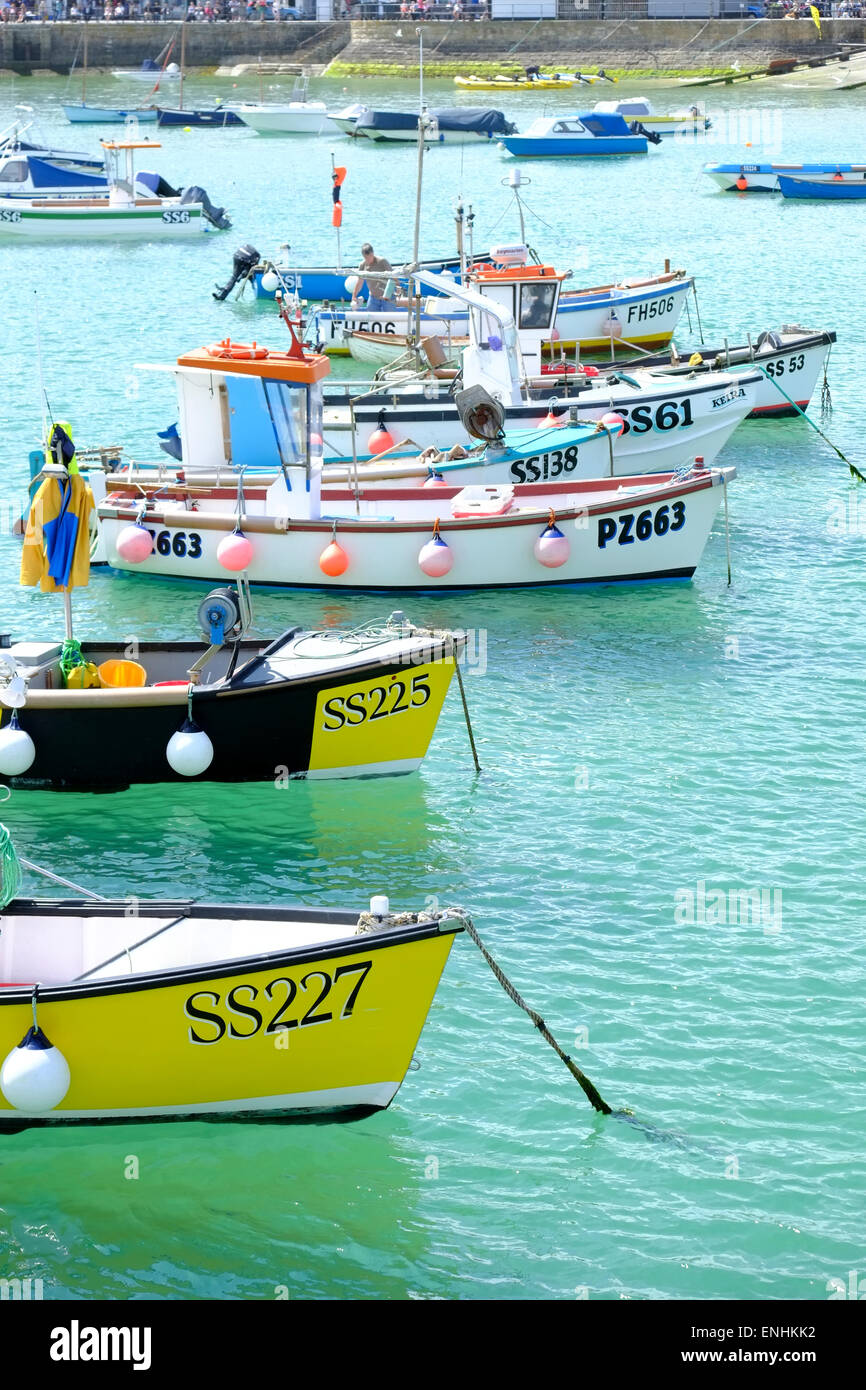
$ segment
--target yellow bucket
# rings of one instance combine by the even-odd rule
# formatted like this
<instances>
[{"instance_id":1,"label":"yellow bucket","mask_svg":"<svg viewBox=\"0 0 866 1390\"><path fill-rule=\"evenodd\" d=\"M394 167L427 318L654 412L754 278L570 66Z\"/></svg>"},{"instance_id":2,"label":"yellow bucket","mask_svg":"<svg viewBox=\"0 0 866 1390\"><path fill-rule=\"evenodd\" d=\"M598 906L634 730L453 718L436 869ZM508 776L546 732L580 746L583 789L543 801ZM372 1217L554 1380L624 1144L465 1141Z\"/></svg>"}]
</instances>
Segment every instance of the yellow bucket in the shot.
<instances>
[{"instance_id":1,"label":"yellow bucket","mask_svg":"<svg viewBox=\"0 0 866 1390\"><path fill-rule=\"evenodd\" d=\"M99 665L98 672L102 686L110 688L127 687L143 687L147 681L147 674L145 668L135 661L124 659L111 659Z\"/></svg>"}]
</instances>

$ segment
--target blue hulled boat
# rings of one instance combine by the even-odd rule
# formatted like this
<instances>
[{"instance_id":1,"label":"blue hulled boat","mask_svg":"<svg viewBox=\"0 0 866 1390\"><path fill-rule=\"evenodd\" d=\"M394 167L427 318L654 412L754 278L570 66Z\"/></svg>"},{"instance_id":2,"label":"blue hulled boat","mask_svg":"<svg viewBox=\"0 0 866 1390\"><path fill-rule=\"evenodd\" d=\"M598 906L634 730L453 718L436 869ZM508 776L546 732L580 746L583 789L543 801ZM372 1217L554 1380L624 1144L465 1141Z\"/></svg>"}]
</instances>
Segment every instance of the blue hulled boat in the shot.
<instances>
[{"instance_id":1,"label":"blue hulled boat","mask_svg":"<svg viewBox=\"0 0 866 1390\"><path fill-rule=\"evenodd\" d=\"M157 108L158 122L159 126L194 127L211 127L244 126L245 122L237 112L227 107L217 106L211 109L193 110Z\"/></svg>"},{"instance_id":2,"label":"blue hulled boat","mask_svg":"<svg viewBox=\"0 0 866 1390\"><path fill-rule=\"evenodd\" d=\"M848 176L838 173L829 178L820 180L780 175L778 180L779 188L784 198L790 199L848 200L855 199L866 199L866 173Z\"/></svg>"},{"instance_id":3,"label":"blue hulled boat","mask_svg":"<svg viewBox=\"0 0 866 1390\"><path fill-rule=\"evenodd\" d=\"M622 116L614 113L592 112L588 114L538 117L524 133L505 135L500 142L510 154L525 157L577 157L646 153L648 149L647 135L634 132Z\"/></svg>"}]
</instances>

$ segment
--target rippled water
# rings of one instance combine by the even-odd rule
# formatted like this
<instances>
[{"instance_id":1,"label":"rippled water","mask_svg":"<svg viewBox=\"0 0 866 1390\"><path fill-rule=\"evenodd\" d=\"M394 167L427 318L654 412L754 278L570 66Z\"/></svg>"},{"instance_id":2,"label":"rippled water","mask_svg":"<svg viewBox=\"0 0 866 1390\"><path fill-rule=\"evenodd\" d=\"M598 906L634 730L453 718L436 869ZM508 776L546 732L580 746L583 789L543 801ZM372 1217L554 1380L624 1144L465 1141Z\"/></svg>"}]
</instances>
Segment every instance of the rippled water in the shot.
<instances>
[{"instance_id":1,"label":"rippled water","mask_svg":"<svg viewBox=\"0 0 866 1390\"><path fill-rule=\"evenodd\" d=\"M406 1083L390 1111L351 1126L164 1126L21 1135L0 1140L0 1276L43 1277L47 1296L271 1298L281 1284L297 1297L824 1298L826 1281L863 1266L863 1004L862 651L866 503L833 451L802 422L747 423L723 454L740 472L730 494L734 584L727 588L722 526L718 525L692 584L423 598L403 603L413 617L481 629L487 658L466 676L484 774L475 779L455 691L419 776L355 784L137 789L115 797L17 793L3 813L22 853L102 892L358 906L380 889L404 907L429 897L462 903L519 988L615 1107L630 1106L634 1118L599 1118L463 937L454 949ZM1 247L4 500L10 511L27 484L27 453L40 434L33 291L38 288L46 387L55 417L72 419L79 441L121 441L152 457L154 432L175 417L164 381L139 386L134 363L164 361L221 333L278 340L271 308L210 300L243 240L268 253L287 240L300 261L331 259L330 150L348 164L343 237L353 259L364 238L396 260L410 251L414 151L268 139L231 131L165 131L156 164L172 181L201 183L233 212L234 231L187 245ZM582 285L658 267L665 255L698 275L704 333L739 338L787 320L834 329L831 437L866 469L856 364L864 347L862 208L718 195L698 171L705 159L863 158L864 114L853 96L708 90L721 139L666 144L643 160L528 165L531 241ZM425 249L451 246L450 205L460 191L477 210L477 247L517 234L501 182L511 165L494 149L436 149L425 159ZM184 637L193 630L198 587L97 575L74 603L80 633ZM362 620L387 610L381 597L264 594L255 601L259 626ZM20 636L56 634L60 618L50 598L17 589L18 541L0 541L4 625ZM97 133L58 119L62 81L5 81L0 100L36 105L44 134L72 148L96 148ZM697 887L763 891L767 915L758 923L683 919ZM396 105L415 96L365 81L345 92ZM202 78L187 87L190 98L254 93ZM522 94L501 101L522 122L538 110ZM107 78L88 97L119 100ZM139 1180L123 1177L129 1154L139 1157ZM659 109L683 99L660 88Z\"/></svg>"}]
</instances>

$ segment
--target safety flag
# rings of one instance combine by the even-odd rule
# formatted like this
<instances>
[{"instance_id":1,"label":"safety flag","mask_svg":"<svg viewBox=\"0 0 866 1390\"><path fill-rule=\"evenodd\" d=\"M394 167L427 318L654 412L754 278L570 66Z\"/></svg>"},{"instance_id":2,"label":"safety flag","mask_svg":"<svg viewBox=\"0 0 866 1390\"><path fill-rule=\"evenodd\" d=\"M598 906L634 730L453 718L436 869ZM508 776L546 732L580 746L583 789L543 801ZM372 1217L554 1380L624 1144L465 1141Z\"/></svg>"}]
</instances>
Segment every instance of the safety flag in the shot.
<instances>
[{"instance_id":1,"label":"safety flag","mask_svg":"<svg viewBox=\"0 0 866 1390\"><path fill-rule=\"evenodd\" d=\"M809 8L812 19L818 31L819 37L822 37L821 20L820 13L816 6L812 5Z\"/></svg>"},{"instance_id":2,"label":"safety flag","mask_svg":"<svg viewBox=\"0 0 866 1390\"><path fill-rule=\"evenodd\" d=\"M332 174L332 197L333 201L332 224L335 228L340 228L342 221L341 187L346 177L347 171L345 167L334 167Z\"/></svg>"}]
</instances>

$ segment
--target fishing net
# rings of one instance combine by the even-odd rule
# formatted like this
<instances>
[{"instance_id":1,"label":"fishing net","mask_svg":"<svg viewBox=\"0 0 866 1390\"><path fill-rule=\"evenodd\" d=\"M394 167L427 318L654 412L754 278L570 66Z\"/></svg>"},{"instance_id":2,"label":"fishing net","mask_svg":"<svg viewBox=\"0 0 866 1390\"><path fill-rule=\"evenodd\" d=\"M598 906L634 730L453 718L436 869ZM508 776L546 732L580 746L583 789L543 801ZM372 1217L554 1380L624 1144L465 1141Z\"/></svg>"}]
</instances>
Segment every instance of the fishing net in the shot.
<instances>
[{"instance_id":1,"label":"fishing net","mask_svg":"<svg viewBox=\"0 0 866 1390\"><path fill-rule=\"evenodd\" d=\"M6 826L0 823L0 910L4 910L19 893L22 876L22 868L11 836Z\"/></svg>"}]
</instances>

